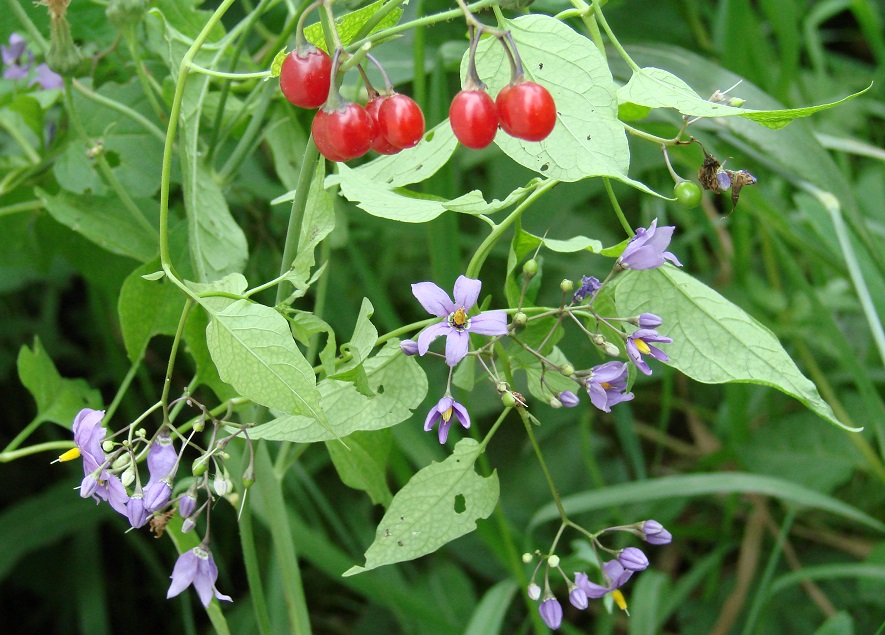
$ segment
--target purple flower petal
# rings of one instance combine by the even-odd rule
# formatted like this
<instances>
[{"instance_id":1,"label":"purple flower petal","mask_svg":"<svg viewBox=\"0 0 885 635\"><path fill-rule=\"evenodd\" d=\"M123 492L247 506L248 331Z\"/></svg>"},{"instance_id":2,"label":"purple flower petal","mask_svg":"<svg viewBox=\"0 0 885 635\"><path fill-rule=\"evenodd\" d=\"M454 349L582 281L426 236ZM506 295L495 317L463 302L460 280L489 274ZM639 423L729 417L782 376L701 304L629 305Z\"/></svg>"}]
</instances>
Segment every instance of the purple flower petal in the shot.
<instances>
[{"instance_id":1,"label":"purple flower petal","mask_svg":"<svg viewBox=\"0 0 885 635\"><path fill-rule=\"evenodd\" d=\"M507 314L502 310L494 310L485 312L470 318L469 332L485 335L495 336L506 335L508 331L507 326Z\"/></svg>"},{"instance_id":2,"label":"purple flower petal","mask_svg":"<svg viewBox=\"0 0 885 635\"><path fill-rule=\"evenodd\" d=\"M418 337L418 353L422 356L427 353L430 345L436 338L454 331L455 330L444 321L430 326L420 333Z\"/></svg>"},{"instance_id":3,"label":"purple flower petal","mask_svg":"<svg viewBox=\"0 0 885 635\"><path fill-rule=\"evenodd\" d=\"M431 314L441 318L446 318L458 308L454 304L446 292L433 282L419 282L411 285L413 294L422 306Z\"/></svg>"},{"instance_id":4,"label":"purple flower petal","mask_svg":"<svg viewBox=\"0 0 885 635\"><path fill-rule=\"evenodd\" d=\"M460 331L450 328L447 335L446 346L446 363L451 367L455 366L467 355L469 344L469 334L465 331Z\"/></svg>"},{"instance_id":5,"label":"purple flower petal","mask_svg":"<svg viewBox=\"0 0 885 635\"><path fill-rule=\"evenodd\" d=\"M471 421L468 413L465 407L457 401L453 401L452 405L453 411L455 415L458 419L464 429L469 429L471 425Z\"/></svg>"},{"instance_id":6,"label":"purple flower petal","mask_svg":"<svg viewBox=\"0 0 885 635\"><path fill-rule=\"evenodd\" d=\"M167 592L167 599L178 595L192 583L197 573L199 559L194 553L194 549L191 549L179 556L173 569L171 576L172 582Z\"/></svg>"},{"instance_id":7,"label":"purple flower petal","mask_svg":"<svg viewBox=\"0 0 885 635\"><path fill-rule=\"evenodd\" d=\"M539 606L539 612L543 620L548 627L554 630L560 628L563 616L563 611L559 602L555 598L551 597L542 602Z\"/></svg>"},{"instance_id":8,"label":"purple flower petal","mask_svg":"<svg viewBox=\"0 0 885 635\"><path fill-rule=\"evenodd\" d=\"M467 311L476 304L481 288L481 281L476 279L467 278L466 276L460 275L456 281L453 292L456 308L463 308Z\"/></svg>"},{"instance_id":9,"label":"purple flower petal","mask_svg":"<svg viewBox=\"0 0 885 635\"><path fill-rule=\"evenodd\" d=\"M61 89L63 86L63 78L54 72L44 63L36 66L36 77L31 81L29 85L38 84L45 90L54 89Z\"/></svg>"}]
</instances>

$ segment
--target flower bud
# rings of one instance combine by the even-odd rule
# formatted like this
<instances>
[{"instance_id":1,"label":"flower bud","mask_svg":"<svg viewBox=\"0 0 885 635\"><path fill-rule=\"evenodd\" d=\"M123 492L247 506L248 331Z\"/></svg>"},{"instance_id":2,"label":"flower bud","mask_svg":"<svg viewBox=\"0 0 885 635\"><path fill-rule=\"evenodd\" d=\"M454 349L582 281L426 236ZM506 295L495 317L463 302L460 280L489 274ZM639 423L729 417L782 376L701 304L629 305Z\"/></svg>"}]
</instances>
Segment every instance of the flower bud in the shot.
<instances>
[{"instance_id":1,"label":"flower bud","mask_svg":"<svg viewBox=\"0 0 885 635\"><path fill-rule=\"evenodd\" d=\"M196 525L195 521L189 517L184 520L181 529L182 533L188 533L194 529Z\"/></svg>"},{"instance_id":2,"label":"flower bud","mask_svg":"<svg viewBox=\"0 0 885 635\"><path fill-rule=\"evenodd\" d=\"M642 329L653 329L663 324L663 319L653 313L643 313L636 318L636 324Z\"/></svg>"},{"instance_id":3,"label":"flower bud","mask_svg":"<svg viewBox=\"0 0 885 635\"><path fill-rule=\"evenodd\" d=\"M560 367L560 372L563 376L568 377L572 376L575 371L573 364L567 363Z\"/></svg>"},{"instance_id":4,"label":"flower bud","mask_svg":"<svg viewBox=\"0 0 885 635\"><path fill-rule=\"evenodd\" d=\"M149 512L154 512L166 506L170 500L172 488L170 484L167 480L164 479L148 485L144 490L144 507Z\"/></svg>"},{"instance_id":5,"label":"flower bud","mask_svg":"<svg viewBox=\"0 0 885 635\"><path fill-rule=\"evenodd\" d=\"M121 473L121 481L124 487L128 487L134 482L135 478L135 467L131 465Z\"/></svg>"},{"instance_id":6,"label":"flower bud","mask_svg":"<svg viewBox=\"0 0 885 635\"><path fill-rule=\"evenodd\" d=\"M523 312L519 312L515 313L512 319L512 323L514 326L521 327L525 325L527 321L527 315Z\"/></svg>"},{"instance_id":7,"label":"flower bud","mask_svg":"<svg viewBox=\"0 0 885 635\"><path fill-rule=\"evenodd\" d=\"M528 279L536 275L538 271L538 262L533 258L526 261L523 266L523 273Z\"/></svg>"},{"instance_id":8,"label":"flower bud","mask_svg":"<svg viewBox=\"0 0 885 635\"><path fill-rule=\"evenodd\" d=\"M107 453L109 453L113 451L114 447L114 442L111 440L106 440L102 442L102 450Z\"/></svg>"},{"instance_id":9,"label":"flower bud","mask_svg":"<svg viewBox=\"0 0 885 635\"><path fill-rule=\"evenodd\" d=\"M92 474L90 474L85 476L81 482L80 491L81 498L88 498L92 496L97 489L99 484L97 478Z\"/></svg>"},{"instance_id":10,"label":"flower bud","mask_svg":"<svg viewBox=\"0 0 885 635\"><path fill-rule=\"evenodd\" d=\"M400 345L401 351L407 356L413 356L418 354L419 350L417 341L409 339L400 341Z\"/></svg>"},{"instance_id":11,"label":"flower bud","mask_svg":"<svg viewBox=\"0 0 885 635\"><path fill-rule=\"evenodd\" d=\"M205 428L205 420L203 417L199 417L199 418L195 420L192 426L193 431L198 432L202 432Z\"/></svg>"},{"instance_id":12,"label":"flower bud","mask_svg":"<svg viewBox=\"0 0 885 635\"><path fill-rule=\"evenodd\" d=\"M560 557L554 554L555 555L551 555L548 559L548 562L551 567L558 567L560 563Z\"/></svg>"},{"instance_id":13,"label":"flower bud","mask_svg":"<svg viewBox=\"0 0 885 635\"><path fill-rule=\"evenodd\" d=\"M531 583L527 589L527 594L530 599L537 601L540 597L541 593L541 589L536 583Z\"/></svg>"},{"instance_id":14,"label":"flower bud","mask_svg":"<svg viewBox=\"0 0 885 635\"><path fill-rule=\"evenodd\" d=\"M645 520L640 527L643 534L643 539L650 544L658 545L669 544L672 540L672 535L658 522L654 520Z\"/></svg>"},{"instance_id":15,"label":"flower bud","mask_svg":"<svg viewBox=\"0 0 885 635\"><path fill-rule=\"evenodd\" d=\"M200 476L206 472L209 466L209 455L205 455L200 457L199 457L193 462L191 471L194 476Z\"/></svg>"},{"instance_id":16,"label":"flower bud","mask_svg":"<svg viewBox=\"0 0 885 635\"><path fill-rule=\"evenodd\" d=\"M217 494L217 495L222 497L226 495L232 489L230 481L226 477L225 475L218 473L215 477L213 481L213 488Z\"/></svg>"},{"instance_id":17,"label":"flower bud","mask_svg":"<svg viewBox=\"0 0 885 635\"><path fill-rule=\"evenodd\" d=\"M550 597L542 602L539 606L539 612L543 620L548 627L555 630L561 626L563 615L562 607L556 598Z\"/></svg>"},{"instance_id":18,"label":"flower bud","mask_svg":"<svg viewBox=\"0 0 885 635\"><path fill-rule=\"evenodd\" d=\"M606 341L604 344L604 352L608 355L613 357L617 357L620 355L620 351L617 346L610 342Z\"/></svg>"},{"instance_id":19,"label":"flower bud","mask_svg":"<svg viewBox=\"0 0 885 635\"><path fill-rule=\"evenodd\" d=\"M187 518L191 516L196 509L197 499L191 491L189 491L179 497L179 513L182 518Z\"/></svg>"},{"instance_id":20,"label":"flower bud","mask_svg":"<svg viewBox=\"0 0 885 635\"><path fill-rule=\"evenodd\" d=\"M559 395L559 400L564 407L571 408L577 406L579 402L578 396L574 393L570 391L562 391Z\"/></svg>"},{"instance_id":21,"label":"flower bud","mask_svg":"<svg viewBox=\"0 0 885 635\"><path fill-rule=\"evenodd\" d=\"M558 409L562 407L563 403L555 396L551 396L548 400L548 405L554 409Z\"/></svg>"},{"instance_id":22,"label":"flower bud","mask_svg":"<svg viewBox=\"0 0 885 635\"><path fill-rule=\"evenodd\" d=\"M146 524L148 520L149 514L144 505L144 499L140 492L130 498L126 504L126 514L132 528L139 528Z\"/></svg>"},{"instance_id":23,"label":"flower bud","mask_svg":"<svg viewBox=\"0 0 885 635\"><path fill-rule=\"evenodd\" d=\"M574 284L572 280L567 279L563 279L560 284L560 288L563 293L570 293L574 288Z\"/></svg>"},{"instance_id":24,"label":"flower bud","mask_svg":"<svg viewBox=\"0 0 885 635\"><path fill-rule=\"evenodd\" d=\"M498 382L496 385L496 390L499 394L503 394L504 393L509 392L509 388L506 382Z\"/></svg>"},{"instance_id":25,"label":"flower bud","mask_svg":"<svg viewBox=\"0 0 885 635\"><path fill-rule=\"evenodd\" d=\"M587 608L589 604L588 597L584 590L576 586L574 586L569 593L569 600L572 605L579 610L583 610Z\"/></svg>"},{"instance_id":26,"label":"flower bud","mask_svg":"<svg viewBox=\"0 0 885 635\"><path fill-rule=\"evenodd\" d=\"M525 552L521 557L523 563L528 564L532 562L533 558L532 554L528 552Z\"/></svg>"},{"instance_id":27,"label":"flower bud","mask_svg":"<svg viewBox=\"0 0 885 635\"><path fill-rule=\"evenodd\" d=\"M618 555L618 560L625 569L631 571L641 571L647 568L650 563L644 553L640 549L633 547L629 547L620 551Z\"/></svg>"},{"instance_id":28,"label":"flower bud","mask_svg":"<svg viewBox=\"0 0 885 635\"><path fill-rule=\"evenodd\" d=\"M57 16L50 10L51 17L50 24L50 45L46 57L46 62L50 69L61 76L71 76L81 61L81 55L72 38L69 24L64 14Z\"/></svg>"}]
</instances>

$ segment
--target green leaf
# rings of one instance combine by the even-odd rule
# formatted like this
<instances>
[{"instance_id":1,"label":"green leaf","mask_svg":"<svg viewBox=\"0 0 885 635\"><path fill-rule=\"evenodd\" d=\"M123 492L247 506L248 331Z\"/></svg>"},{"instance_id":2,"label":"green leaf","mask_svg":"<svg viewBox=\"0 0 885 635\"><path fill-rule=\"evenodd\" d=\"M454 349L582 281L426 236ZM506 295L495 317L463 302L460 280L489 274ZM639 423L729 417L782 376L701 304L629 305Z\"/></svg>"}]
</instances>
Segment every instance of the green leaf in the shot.
<instances>
[{"instance_id":1,"label":"green leaf","mask_svg":"<svg viewBox=\"0 0 885 635\"><path fill-rule=\"evenodd\" d=\"M400 187L423 181L433 175L448 162L458 145L447 119L425 133L423 140L416 146L393 155L382 156L352 170L361 177L384 184L392 188ZM325 185L327 188L340 182L340 175L328 175Z\"/></svg>"},{"instance_id":2,"label":"green leaf","mask_svg":"<svg viewBox=\"0 0 885 635\"><path fill-rule=\"evenodd\" d=\"M395 425L411 417L413 410L419 406L426 395L428 386L425 374L414 358L403 355L396 340L392 340L374 356L366 361L364 367L369 387L375 395L369 398L358 391L353 383L326 378L318 383L322 407L331 425L331 431L305 416L281 416L250 430L250 437L301 443L306 443L343 438L358 430L378 430Z\"/></svg>"},{"instance_id":3,"label":"green leaf","mask_svg":"<svg viewBox=\"0 0 885 635\"><path fill-rule=\"evenodd\" d=\"M493 586L485 593L473 612L463 635L490 635L503 632L504 620L508 610L519 588L513 579L504 579Z\"/></svg>"},{"instance_id":4,"label":"green leaf","mask_svg":"<svg viewBox=\"0 0 885 635\"><path fill-rule=\"evenodd\" d=\"M496 471L487 477L480 476L474 469L474 463L484 448L477 441L467 438L458 442L452 455L441 463L433 462L414 475L402 490L397 493L377 528L375 541L366 552L365 566L354 566L342 575L350 576L385 565L414 559L433 552L449 542L474 530L477 519L486 518L492 513L499 497L499 484Z\"/></svg>"},{"instance_id":5,"label":"green leaf","mask_svg":"<svg viewBox=\"0 0 885 635\"><path fill-rule=\"evenodd\" d=\"M616 285L616 304L622 318L651 311L662 317L665 323L658 331L675 341L664 348L670 357L670 365L701 383L725 383L729 382L752 383L771 386L797 399L824 419L847 429L836 417L829 405L823 400L813 383L804 376L770 330L713 290L691 276L669 265L653 271L629 272L622 274Z\"/></svg>"},{"instance_id":6,"label":"green leaf","mask_svg":"<svg viewBox=\"0 0 885 635\"><path fill-rule=\"evenodd\" d=\"M504 201L494 200L490 202L485 201L481 192L475 190L449 201L415 193L401 188L397 190L390 189L378 180L369 178L356 170L352 170L343 164L339 164L339 171L341 194L362 209L372 215L402 222L417 223L427 222L436 218L448 210L468 214L490 214L508 207L525 196L529 190L525 188L517 188Z\"/></svg>"},{"instance_id":7,"label":"green leaf","mask_svg":"<svg viewBox=\"0 0 885 635\"><path fill-rule=\"evenodd\" d=\"M368 299L364 297L352 336L349 342L342 345L342 352L350 355L350 359L342 364L329 378L349 381L353 381L354 373L357 369L362 370L363 364L368 358L378 338L377 328L369 321L374 312L374 308ZM372 396L370 393L365 396Z\"/></svg>"},{"instance_id":8,"label":"green leaf","mask_svg":"<svg viewBox=\"0 0 885 635\"><path fill-rule=\"evenodd\" d=\"M343 483L349 487L367 492L373 503L388 507L393 496L387 485L386 465L392 442L392 438L389 430L355 432L347 437L346 446L338 441L327 441L326 446L335 467Z\"/></svg>"},{"instance_id":9,"label":"green leaf","mask_svg":"<svg viewBox=\"0 0 885 635\"><path fill-rule=\"evenodd\" d=\"M608 486L604 489L585 492L562 498L562 504L571 516L616 506L677 498L688 498L713 494L746 493L756 493L768 496L804 507L826 511L867 526L879 532L885 533L885 523L839 500L783 479L738 472L708 474L690 474L664 477ZM530 529L559 518L558 510L553 503L548 503L537 511L530 521Z\"/></svg>"},{"instance_id":10,"label":"green leaf","mask_svg":"<svg viewBox=\"0 0 885 635\"><path fill-rule=\"evenodd\" d=\"M34 397L37 405L37 414L34 420L39 422L50 421L70 429L74 418L81 409L88 407L97 409L101 407L102 401L100 393L91 387L82 379L65 379L58 372L53 362L44 349L39 339L35 338L32 350L25 345L20 349L17 361L18 374L22 383Z\"/></svg>"},{"instance_id":11,"label":"green leaf","mask_svg":"<svg viewBox=\"0 0 885 635\"><path fill-rule=\"evenodd\" d=\"M209 322L208 316L205 311L191 310L184 331L184 338L186 345L186 349L194 361L197 370L196 377L198 383L211 389L221 402L238 396L237 392L228 384L222 381L218 371L212 359L206 340L206 333Z\"/></svg>"},{"instance_id":12,"label":"green leaf","mask_svg":"<svg viewBox=\"0 0 885 635\"><path fill-rule=\"evenodd\" d=\"M185 298L180 289L165 277L152 281L145 278L160 267L159 257L138 267L126 278L120 291L118 303L118 311L123 339L130 361L135 361L141 357L150 339L156 335L174 335L185 303Z\"/></svg>"},{"instance_id":13,"label":"green leaf","mask_svg":"<svg viewBox=\"0 0 885 635\"><path fill-rule=\"evenodd\" d=\"M325 174L325 164L323 158L317 163L306 201L298 247L298 252L292 264L292 269L286 277L298 290L303 292L307 290L311 270L315 263L314 252L317 245L332 232L335 226L334 198L322 187Z\"/></svg>"},{"instance_id":14,"label":"green leaf","mask_svg":"<svg viewBox=\"0 0 885 635\"><path fill-rule=\"evenodd\" d=\"M540 142L529 142L510 137L502 131L498 132L494 142L516 162L549 178L564 181L576 181L592 176L607 176L622 181L648 193L655 194L648 187L626 176L631 159L625 131L618 118L616 87L605 58L593 43L560 21L545 15L528 15L506 22L502 26L510 29L519 49L527 79L538 83L548 89L555 100L558 116L556 126L548 138ZM493 96L510 81L510 67L502 47L496 39L490 37L482 40L477 49L476 66L482 80L487 84ZM461 77L466 77L468 56L465 52L461 66Z\"/></svg>"},{"instance_id":15,"label":"green leaf","mask_svg":"<svg viewBox=\"0 0 885 635\"><path fill-rule=\"evenodd\" d=\"M116 197L101 197L89 195L77 195L62 191L53 196L39 188L35 188L35 192L53 218L109 252L130 257L141 262L148 261L156 255L158 249L157 238L155 234L150 233L129 214ZM156 204L150 200L136 200L143 210L153 212Z\"/></svg>"},{"instance_id":16,"label":"green leaf","mask_svg":"<svg viewBox=\"0 0 885 635\"><path fill-rule=\"evenodd\" d=\"M872 86L834 102L803 108L776 110L756 110L733 107L723 103L713 103L701 97L681 79L668 71L656 68L648 67L634 72L629 82L618 91L618 101L623 104L630 103L655 108L674 108L684 115L706 117L740 116L772 129L782 128L797 118L809 116L817 112L837 106L867 92Z\"/></svg>"},{"instance_id":17,"label":"green leaf","mask_svg":"<svg viewBox=\"0 0 885 635\"><path fill-rule=\"evenodd\" d=\"M211 317L206 333L207 345L222 380L234 387L241 395L257 403L287 414L299 414L328 425L325 415L319 405L319 397L313 371L296 345L291 335L287 321L273 308L243 300L236 300L220 310L211 308L211 303L202 303Z\"/></svg>"},{"instance_id":18,"label":"green leaf","mask_svg":"<svg viewBox=\"0 0 885 635\"><path fill-rule=\"evenodd\" d=\"M343 46L347 46L353 39L364 25L372 18L385 3L385 0L379 0L367 6L336 18L335 23L338 34ZM328 53L321 23L318 22L309 26L304 29L304 34L307 40ZM396 25L403 12L401 8L396 8L379 21L371 30L370 34Z\"/></svg>"}]
</instances>

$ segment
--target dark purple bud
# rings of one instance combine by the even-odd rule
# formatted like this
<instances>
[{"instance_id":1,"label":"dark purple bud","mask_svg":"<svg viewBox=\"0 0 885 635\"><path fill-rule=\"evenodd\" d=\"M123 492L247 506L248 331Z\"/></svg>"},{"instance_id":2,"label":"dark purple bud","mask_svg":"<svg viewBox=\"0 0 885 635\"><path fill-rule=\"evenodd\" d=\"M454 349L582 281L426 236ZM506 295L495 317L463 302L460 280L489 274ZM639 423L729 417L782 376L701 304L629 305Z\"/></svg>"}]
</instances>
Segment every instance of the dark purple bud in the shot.
<instances>
[{"instance_id":1,"label":"dark purple bud","mask_svg":"<svg viewBox=\"0 0 885 635\"><path fill-rule=\"evenodd\" d=\"M400 347L403 353L408 356L413 356L418 354L418 344L416 340L407 339L400 342Z\"/></svg>"},{"instance_id":2,"label":"dark purple bud","mask_svg":"<svg viewBox=\"0 0 885 635\"><path fill-rule=\"evenodd\" d=\"M147 523L149 515L144 506L144 500L142 494L137 494L129 499L126 504L126 514L132 528L139 528Z\"/></svg>"},{"instance_id":3,"label":"dark purple bud","mask_svg":"<svg viewBox=\"0 0 885 635\"><path fill-rule=\"evenodd\" d=\"M150 484L144 489L144 507L149 512L154 512L164 507L169 502L171 495L171 485L165 480L161 480Z\"/></svg>"},{"instance_id":4,"label":"dark purple bud","mask_svg":"<svg viewBox=\"0 0 885 635\"><path fill-rule=\"evenodd\" d=\"M177 459L177 452L175 448L171 437L167 430L163 430L153 442L148 452L147 462L148 468L152 481L168 477L173 473L176 467Z\"/></svg>"},{"instance_id":5,"label":"dark purple bud","mask_svg":"<svg viewBox=\"0 0 885 635\"><path fill-rule=\"evenodd\" d=\"M571 604L579 610L583 610L587 608L589 603L587 593L581 588L576 586L569 592L569 600Z\"/></svg>"},{"instance_id":6,"label":"dark purple bud","mask_svg":"<svg viewBox=\"0 0 885 635\"><path fill-rule=\"evenodd\" d=\"M539 612L543 620L548 627L554 630L558 629L561 625L563 616L563 611L561 605L555 598L551 596L543 601L539 606Z\"/></svg>"},{"instance_id":7,"label":"dark purple bud","mask_svg":"<svg viewBox=\"0 0 885 635\"><path fill-rule=\"evenodd\" d=\"M638 316L638 326L642 329L654 329L663 324L663 319L653 313L644 313Z\"/></svg>"},{"instance_id":8,"label":"dark purple bud","mask_svg":"<svg viewBox=\"0 0 885 635\"><path fill-rule=\"evenodd\" d=\"M654 520L646 520L642 525L642 531L644 535L644 540L650 544L658 545L669 544L672 540L672 535L658 522Z\"/></svg>"},{"instance_id":9,"label":"dark purple bud","mask_svg":"<svg viewBox=\"0 0 885 635\"><path fill-rule=\"evenodd\" d=\"M179 497L179 513L182 518L188 518L193 514L196 508L197 500L190 492L187 492Z\"/></svg>"},{"instance_id":10,"label":"dark purple bud","mask_svg":"<svg viewBox=\"0 0 885 635\"><path fill-rule=\"evenodd\" d=\"M649 564L648 560L644 553L639 549L634 547L629 547L619 551L618 560L626 570L635 571L641 571L647 568Z\"/></svg>"},{"instance_id":11,"label":"dark purple bud","mask_svg":"<svg viewBox=\"0 0 885 635\"><path fill-rule=\"evenodd\" d=\"M558 398L564 407L571 408L577 406L579 402L578 396L574 393L570 391L564 391L559 394Z\"/></svg>"}]
</instances>

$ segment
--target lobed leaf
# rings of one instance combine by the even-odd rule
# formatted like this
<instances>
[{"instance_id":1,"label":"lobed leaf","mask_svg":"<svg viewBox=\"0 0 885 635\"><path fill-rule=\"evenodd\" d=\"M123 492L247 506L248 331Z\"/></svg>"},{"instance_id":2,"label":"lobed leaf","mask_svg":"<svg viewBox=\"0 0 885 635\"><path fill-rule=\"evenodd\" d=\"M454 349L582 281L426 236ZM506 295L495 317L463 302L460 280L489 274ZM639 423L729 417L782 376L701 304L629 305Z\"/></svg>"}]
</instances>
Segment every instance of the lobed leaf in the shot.
<instances>
[{"instance_id":1,"label":"lobed leaf","mask_svg":"<svg viewBox=\"0 0 885 635\"><path fill-rule=\"evenodd\" d=\"M496 471L487 477L480 476L474 469L474 463L484 448L477 441L467 438L458 442L452 454L442 463L433 462L414 475L402 490L397 493L377 528L375 540L366 552L365 566L354 566L342 575L350 576L385 565L414 559L433 552L445 544L474 530L478 519L487 518L495 508L499 495L499 484Z\"/></svg>"}]
</instances>

